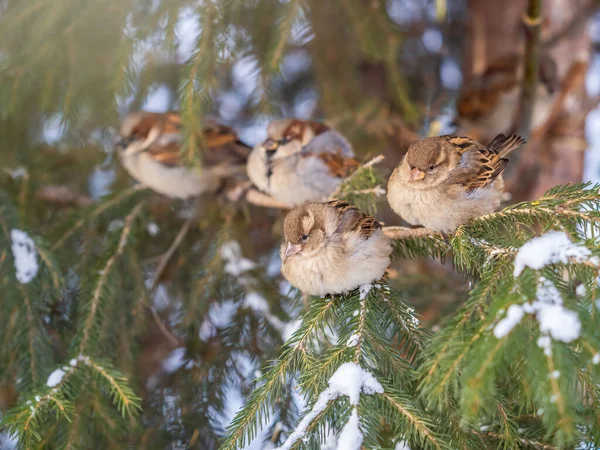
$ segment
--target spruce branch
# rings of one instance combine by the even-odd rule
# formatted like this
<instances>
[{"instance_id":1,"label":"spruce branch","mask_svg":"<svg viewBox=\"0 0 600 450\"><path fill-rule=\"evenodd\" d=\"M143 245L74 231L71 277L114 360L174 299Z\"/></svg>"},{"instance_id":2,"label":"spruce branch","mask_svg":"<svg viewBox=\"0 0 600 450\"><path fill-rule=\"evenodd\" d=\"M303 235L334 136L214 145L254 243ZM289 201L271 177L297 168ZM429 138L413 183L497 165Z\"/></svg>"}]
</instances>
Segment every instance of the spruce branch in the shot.
<instances>
[{"instance_id":1,"label":"spruce branch","mask_svg":"<svg viewBox=\"0 0 600 450\"><path fill-rule=\"evenodd\" d=\"M286 374L293 373L304 358L305 347L314 337L315 333L325 327L326 320L335 302L323 299L312 304L310 310L304 318L300 327L285 345L283 352L278 361L269 367L262 377L257 380L259 387L255 389L247 400L244 408L237 413L228 429L226 438L221 446L221 450L234 450L251 442L257 434L257 428L263 426L270 416L270 409L284 387Z\"/></svg>"},{"instance_id":2,"label":"spruce branch","mask_svg":"<svg viewBox=\"0 0 600 450\"><path fill-rule=\"evenodd\" d=\"M102 298L106 291L107 284L117 261L122 255L131 235L134 221L141 212L144 205L143 201L138 203L126 217L124 223L115 252L108 258L106 262L100 270L100 275L97 280L91 294L88 313L82 326L79 339L78 350L77 354L86 354L89 344L92 331L96 325L98 312Z\"/></svg>"},{"instance_id":3,"label":"spruce branch","mask_svg":"<svg viewBox=\"0 0 600 450\"><path fill-rule=\"evenodd\" d=\"M386 158L382 155L379 155L362 164L358 168L347 177L343 181L330 196L330 199L340 198L347 189L352 185L352 180L360 175L365 173L369 169L383 161ZM350 187L350 191L352 190Z\"/></svg>"},{"instance_id":4,"label":"spruce branch","mask_svg":"<svg viewBox=\"0 0 600 450\"><path fill-rule=\"evenodd\" d=\"M140 191L143 191L147 189L144 185L137 184L132 187L108 198L104 201L96 205L93 205L84 211L81 219L77 220L75 224L62 234L62 236L52 245L51 250L55 251L61 247L73 234L92 219L99 216L113 207L123 202L131 196Z\"/></svg>"},{"instance_id":5,"label":"spruce branch","mask_svg":"<svg viewBox=\"0 0 600 450\"><path fill-rule=\"evenodd\" d=\"M257 206L287 210L291 209L290 205L280 202L270 196L259 191L255 189L249 189L246 195L246 199L248 202Z\"/></svg>"},{"instance_id":6,"label":"spruce branch","mask_svg":"<svg viewBox=\"0 0 600 450\"><path fill-rule=\"evenodd\" d=\"M422 419L423 412L417 412L415 405L411 405L410 400L403 398L390 386L385 386L385 392L382 396L394 412L403 419L410 423L410 427L418 434L422 443L430 448L439 449L448 448L432 429L432 423Z\"/></svg>"},{"instance_id":7,"label":"spruce branch","mask_svg":"<svg viewBox=\"0 0 600 450\"><path fill-rule=\"evenodd\" d=\"M285 7L285 12L280 22L276 40L272 50L268 56L265 66L268 72L273 72L277 70L284 56L286 45L291 35L292 27L302 7L302 0L290 0Z\"/></svg>"},{"instance_id":8,"label":"spruce branch","mask_svg":"<svg viewBox=\"0 0 600 450\"><path fill-rule=\"evenodd\" d=\"M398 240L409 239L421 238L426 237L443 237L442 234L426 228L411 228L399 226L387 226L383 228L384 234L392 239Z\"/></svg>"},{"instance_id":9,"label":"spruce branch","mask_svg":"<svg viewBox=\"0 0 600 450\"><path fill-rule=\"evenodd\" d=\"M86 358L85 361L86 366L91 369L96 376L107 388L111 399L116 406L123 417L130 417L137 414L141 411L140 400L129 386L126 378L114 369L111 369L107 362L103 365L96 362L90 358Z\"/></svg>"},{"instance_id":10,"label":"spruce branch","mask_svg":"<svg viewBox=\"0 0 600 450\"><path fill-rule=\"evenodd\" d=\"M195 218L188 218L184 223L167 251L162 257L154 275L152 283L148 292L148 297L149 299L153 298L160 283L160 279L170 260L184 240ZM179 345L180 342L166 326L154 308L146 301L144 301L144 305L151 315L159 329L166 338L175 345Z\"/></svg>"}]
</instances>

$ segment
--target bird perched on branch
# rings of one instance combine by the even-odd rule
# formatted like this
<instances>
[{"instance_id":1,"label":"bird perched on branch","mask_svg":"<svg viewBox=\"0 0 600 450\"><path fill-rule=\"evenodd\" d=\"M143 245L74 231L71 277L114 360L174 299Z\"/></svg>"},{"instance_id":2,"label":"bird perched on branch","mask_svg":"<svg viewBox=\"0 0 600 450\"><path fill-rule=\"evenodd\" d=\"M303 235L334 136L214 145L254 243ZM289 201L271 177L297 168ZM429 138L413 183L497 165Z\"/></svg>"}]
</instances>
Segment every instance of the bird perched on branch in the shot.
<instances>
[{"instance_id":1,"label":"bird perched on branch","mask_svg":"<svg viewBox=\"0 0 600 450\"><path fill-rule=\"evenodd\" d=\"M390 263L391 240L383 234L381 225L371 216L365 214L349 203L338 201L332 201L325 203L310 203L294 208L286 217L284 223L285 242L280 249L282 261L282 273L291 284L307 294L321 296L346 292L379 279L383 276Z\"/></svg>"},{"instance_id":2,"label":"bird perched on branch","mask_svg":"<svg viewBox=\"0 0 600 450\"><path fill-rule=\"evenodd\" d=\"M121 162L130 175L142 184L155 191L170 197L185 199L203 194L216 192L227 184L245 177L244 170L251 148L239 140L236 134L231 128L209 121L205 123L203 133L206 149L201 153L202 169L187 167L181 161L180 147L183 136L181 118L177 112L160 113L144 112L132 112L124 118L120 130L121 140L118 144Z\"/></svg>"},{"instance_id":3,"label":"bird perched on branch","mask_svg":"<svg viewBox=\"0 0 600 450\"><path fill-rule=\"evenodd\" d=\"M350 143L338 132L321 123L291 119L272 121L267 128L268 138L261 144L254 148L248 160L247 171L249 178L258 188L278 201L293 207L309 201L321 201L327 199L336 189L344 178L358 167L358 161L353 158L353 152Z\"/></svg>"},{"instance_id":4,"label":"bird perched on branch","mask_svg":"<svg viewBox=\"0 0 600 450\"><path fill-rule=\"evenodd\" d=\"M458 123L461 133L476 133L488 136L494 136L500 133L507 133L514 124L519 103L520 90L522 86L524 70L522 55L515 53L506 55L492 60L484 72L472 78L462 89L457 101ZM548 119L553 101L560 86L560 82L555 61L549 54L543 52L540 56L538 71L538 82L536 98L532 119L531 128L534 129L541 125Z\"/></svg>"},{"instance_id":5,"label":"bird perched on branch","mask_svg":"<svg viewBox=\"0 0 600 450\"><path fill-rule=\"evenodd\" d=\"M499 207L503 188L502 173L508 162L507 155L526 141L516 134L511 136L497 135L487 147L470 138L451 135L426 138L410 146L403 160L393 172L388 183L388 201L393 210L408 222L414 225L422 225L435 231L450 232L473 218L494 212Z\"/></svg>"}]
</instances>

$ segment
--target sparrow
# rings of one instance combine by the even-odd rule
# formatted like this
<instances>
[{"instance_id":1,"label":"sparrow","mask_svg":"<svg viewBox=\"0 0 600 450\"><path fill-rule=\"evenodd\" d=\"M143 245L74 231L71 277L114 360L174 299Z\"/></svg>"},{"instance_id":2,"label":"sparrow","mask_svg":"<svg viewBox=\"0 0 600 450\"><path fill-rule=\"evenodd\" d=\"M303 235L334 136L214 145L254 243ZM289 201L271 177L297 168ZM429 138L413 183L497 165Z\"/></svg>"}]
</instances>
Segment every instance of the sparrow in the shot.
<instances>
[{"instance_id":1,"label":"sparrow","mask_svg":"<svg viewBox=\"0 0 600 450\"><path fill-rule=\"evenodd\" d=\"M124 118L120 130L121 141L116 145L120 149L119 156L122 164L129 174L139 182L158 193L174 198L185 199L207 193L215 193L228 182L239 178L243 172L251 148L239 140L235 132L230 128L208 120L204 125L204 138L207 148L201 155L203 165L201 170L184 166L180 158L180 149L182 138L182 127L181 118L178 112L157 113L140 111L131 113Z\"/></svg>"},{"instance_id":2,"label":"sparrow","mask_svg":"<svg viewBox=\"0 0 600 450\"><path fill-rule=\"evenodd\" d=\"M390 263L390 255L392 251L391 241L383 232L381 225L371 216L367 215L351 204L341 201L331 201L324 203L309 203L295 208L289 212L284 221L285 241L280 250L282 262L282 273L289 282L306 294L320 296L343 293L380 279L384 274Z\"/></svg>"},{"instance_id":3,"label":"sparrow","mask_svg":"<svg viewBox=\"0 0 600 450\"><path fill-rule=\"evenodd\" d=\"M276 200L291 207L312 201L323 201L331 195L346 176L358 167L358 161L353 158L353 152L350 143L337 131L317 122L292 119L282 119L270 123L267 128L268 139L253 149L248 159L247 172L250 179L256 187Z\"/></svg>"},{"instance_id":4,"label":"sparrow","mask_svg":"<svg viewBox=\"0 0 600 450\"><path fill-rule=\"evenodd\" d=\"M411 145L402 161L395 169L389 179L387 197L391 208L406 221L413 225L422 225L432 230L445 233L453 231L461 225L474 218L494 212L499 207L503 188L502 173L508 162L507 155L526 141L518 135L501 135L496 136L487 147L468 137L449 135L427 138Z\"/></svg>"},{"instance_id":5,"label":"sparrow","mask_svg":"<svg viewBox=\"0 0 600 450\"><path fill-rule=\"evenodd\" d=\"M494 136L499 133L507 133L511 128L515 119L519 101L520 89L523 77L523 58L515 52L493 60L481 75L473 77L471 81L463 87L457 101L458 122L459 128L462 132L470 132L479 131ZM538 84L531 128L534 129L545 123L549 116L550 110L560 84L556 63L547 53L541 53L538 69Z\"/></svg>"}]
</instances>

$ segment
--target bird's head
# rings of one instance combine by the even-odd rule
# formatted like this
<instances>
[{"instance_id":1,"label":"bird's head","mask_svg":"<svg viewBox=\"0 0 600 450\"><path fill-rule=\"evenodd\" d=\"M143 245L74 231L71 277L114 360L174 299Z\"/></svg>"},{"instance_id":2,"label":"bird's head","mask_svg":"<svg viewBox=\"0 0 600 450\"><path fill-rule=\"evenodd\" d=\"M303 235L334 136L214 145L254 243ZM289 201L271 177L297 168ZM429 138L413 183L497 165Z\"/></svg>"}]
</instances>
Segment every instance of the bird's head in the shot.
<instances>
[{"instance_id":1,"label":"bird's head","mask_svg":"<svg viewBox=\"0 0 600 450\"><path fill-rule=\"evenodd\" d=\"M121 125L119 134L121 139L116 146L127 154L136 153L144 150L157 140L162 133L163 121L160 114L141 111L130 113L125 117Z\"/></svg>"},{"instance_id":2,"label":"bird's head","mask_svg":"<svg viewBox=\"0 0 600 450\"><path fill-rule=\"evenodd\" d=\"M438 185L446 179L452 163L452 157L453 147L444 136L440 136L425 139L412 144L409 148L403 162L408 180L413 187L417 189L426 189Z\"/></svg>"},{"instance_id":3,"label":"bird's head","mask_svg":"<svg viewBox=\"0 0 600 450\"><path fill-rule=\"evenodd\" d=\"M321 250L325 244L326 240L327 224L327 213L325 204L312 203L300 206L295 208L289 212L284 221L284 227L285 241L280 252L282 260L285 263L289 258L296 257L309 257L315 254Z\"/></svg>"},{"instance_id":4,"label":"bird's head","mask_svg":"<svg viewBox=\"0 0 600 450\"><path fill-rule=\"evenodd\" d=\"M288 118L270 122L267 128L268 137L262 144L262 148L268 158L273 160L290 156L301 151L315 136L328 130L328 126L315 122Z\"/></svg>"}]
</instances>

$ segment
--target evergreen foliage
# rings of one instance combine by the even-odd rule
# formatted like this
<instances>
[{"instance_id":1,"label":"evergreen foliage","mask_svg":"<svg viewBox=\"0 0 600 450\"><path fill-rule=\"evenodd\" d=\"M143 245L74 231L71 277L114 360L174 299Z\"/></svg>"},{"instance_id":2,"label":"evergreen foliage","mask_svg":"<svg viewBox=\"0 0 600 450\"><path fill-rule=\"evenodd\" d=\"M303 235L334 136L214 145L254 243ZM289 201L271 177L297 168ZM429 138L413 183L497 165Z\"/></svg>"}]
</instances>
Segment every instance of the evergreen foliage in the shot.
<instances>
[{"instance_id":1,"label":"evergreen foliage","mask_svg":"<svg viewBox=\"0 0 600 450\"><path fill-rule=\"evenodd\" d=\"M421 28L415 33L392 18L388 2L337 0L241 1L59 0L0 0L0 337L0 432L11 435L26 449L122 448L153 449L322 448L343 442L351 449L547 449L600 448L600 345L598 308L600 191L594 184L558 186L536 200L517 204L466 224L450 235L403 228L403 237L394 240L393 268L385 279L343 295L307 299L294 292L279 274L278 248L282 231L282 212L221 198L204 198L191 202L171 202L134 185L117 167L111 193L68 212L39 198L41 187L67 182L76 191L87 192L90 172L115 172L115 157L109 151L120 112L142 108L149 95L166 86L169 108L180 109L185 125L184 157L189 164L201 165L202 117L221 114L223 121L263 128L266 118L300 114L322 118L348 135L364 164L333 194L374 214L387 178L375 164L391 136L413 136L420 121L452 102L452 91L432 107L431 92L440 90L439 82L424 81L418 66L438 69L443 58L456 56L457 39L440 23L427 24L444 30L447 48L434 54L423 49ZM469 290L459 308L434 327L417 314L401 281L409 278L406 261L441 261L468 280ZM546 233L560 232L573 251L550 257L538 268L523 263L523 246ZM187 54L182 47L178 23L188 14L198 31ZM49 121L65 134L57 145L40 144ZM36 270L20 274L19 252L35 253ZM460 27L465 12L448 1L447 21ZM437 295L429 278L416 291L419 299ZM235 114L227 110L227 95L238 98ZM431 2L422 1L421 17L431 17ZM296 69L288 58L295 53L306 60Z\"/></svg>"}]
</instances>

